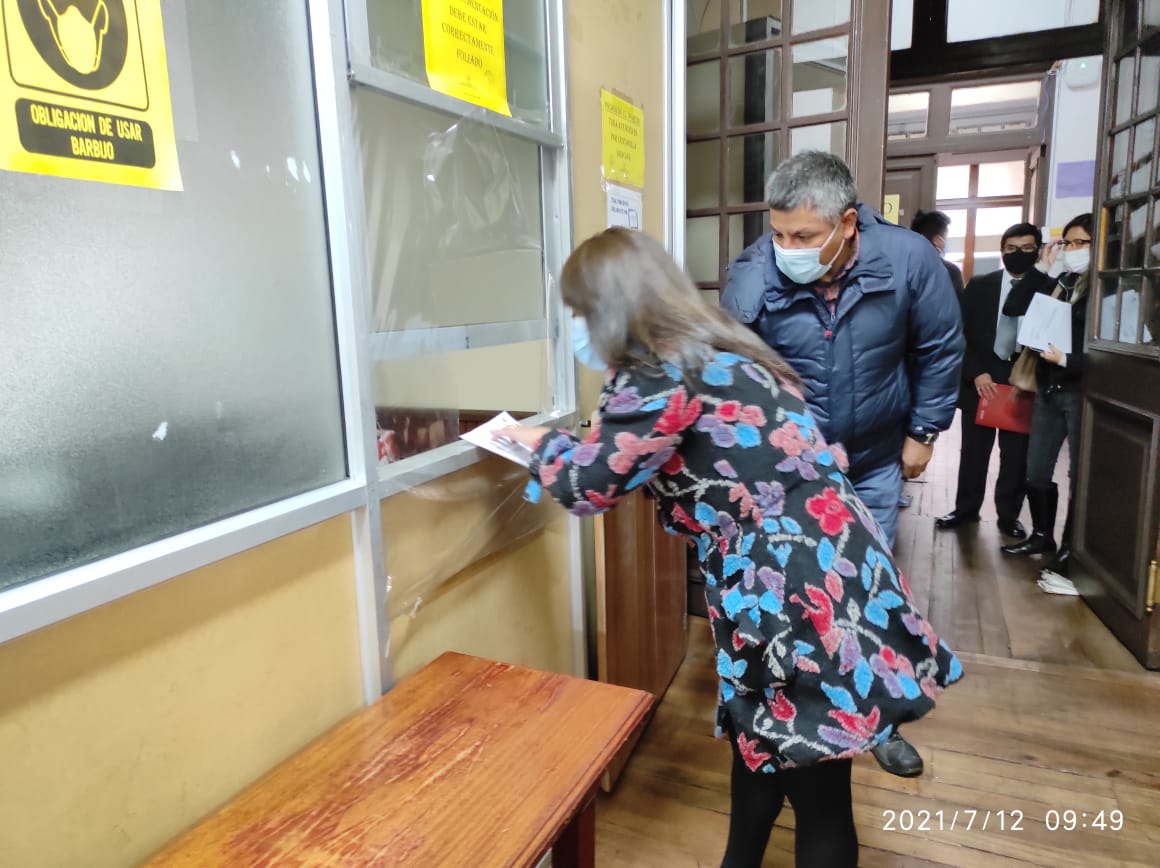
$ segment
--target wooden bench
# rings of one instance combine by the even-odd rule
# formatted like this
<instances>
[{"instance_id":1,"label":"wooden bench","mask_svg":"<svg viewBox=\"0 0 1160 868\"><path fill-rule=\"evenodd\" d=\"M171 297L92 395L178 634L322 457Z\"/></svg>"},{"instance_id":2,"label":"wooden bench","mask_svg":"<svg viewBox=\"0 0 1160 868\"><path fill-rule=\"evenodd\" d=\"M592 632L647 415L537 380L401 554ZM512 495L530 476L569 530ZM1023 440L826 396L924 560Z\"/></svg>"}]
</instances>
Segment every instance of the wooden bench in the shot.
<instances>
[{"instance_id":1,"label":"wooden bench","mask_svg":"<svg viewBox=\"0 0 1160 868\"><path fill-rule=\"evenodd\" d=\"M594 795L600 777L617 752L643 723L654 699L644 692L447 652L384 696L279 766L153 858L149 866L284 868L291 866L535 866L551 849L554 867L594 864Z\"/></svg>"}]
</instances>

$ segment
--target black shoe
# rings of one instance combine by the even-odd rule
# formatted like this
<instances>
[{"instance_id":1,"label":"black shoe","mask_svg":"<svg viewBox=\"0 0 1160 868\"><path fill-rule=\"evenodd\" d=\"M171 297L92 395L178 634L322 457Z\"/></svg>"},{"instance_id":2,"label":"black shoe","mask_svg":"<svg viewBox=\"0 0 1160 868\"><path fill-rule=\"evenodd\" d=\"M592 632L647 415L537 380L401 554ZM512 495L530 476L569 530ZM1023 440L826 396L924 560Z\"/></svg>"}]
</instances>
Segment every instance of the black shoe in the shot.
<instances>
[{"instance_id":1,"label":"black shoe","mask_svg":"<svg viewBox=\"0 0 1160 868\"><path fill-rule=\"evenodd\" d=\"M1018 540L1022 540L1026 538L1027 534L1024 526L1019 519L1015 519L1011 522L999 521L998 526L1000 533L1007 537Z\"/></svg>"},{"instance_id":2,"label":"black shoe","mask_svg":"<svg viewBox=\"0 0 1160 868\"><path fill-rule=\"evenodd\" d=\"M886 741L874 748L872 752L879 765L886 771L894 775L902 777L916 777L922 775L924 767L922 758L914 747L909 744L896 730Z\"/></svg>"},{"instance_id":3,"label":"black shoe","mask_svg":"<svg viewBox=\"0 0 1160 868\"><path fill-rule=\"evenodd\" d=\"M1047 554L1053 554L1056 550L1056 545L1053 539L1048 534L1037 531L1023 542L1003 546L1001 550L1004 555L1015 557L1020 557Z\"/></svg>"},{"instance_id":4,"label":"black shoe","mask_svg":"<svg viewBox=\"0 0 1160 868\"><path fill-rule=\"evenodd\" d=\"M935 520L935 526L939 529L952 529L970 523L977 523L980 517L976 514L972 515L960 514L955 510L950 513Z\"/></svg>"},{"instance_id":5,"label":"black shoe","mask_svg":"<svg viewBox=\"0 0 1160 868\"><path fill-rule=\"evenodd\" d=\"M1051 572L1058 576L1065 578L1069 577L1070 546L1064 543L1052 559L1045 564L1042 573Z\"/></svg>"}]
</instances>

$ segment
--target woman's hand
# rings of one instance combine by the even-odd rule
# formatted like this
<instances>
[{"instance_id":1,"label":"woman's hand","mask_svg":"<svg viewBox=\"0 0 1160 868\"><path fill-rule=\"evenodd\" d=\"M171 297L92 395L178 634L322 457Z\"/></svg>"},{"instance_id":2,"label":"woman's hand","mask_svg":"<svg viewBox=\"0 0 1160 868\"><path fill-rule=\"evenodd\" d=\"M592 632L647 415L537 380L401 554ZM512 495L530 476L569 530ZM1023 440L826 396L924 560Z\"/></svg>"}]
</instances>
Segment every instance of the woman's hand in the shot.
<instances>
[{"instance_id":1,"label":"woman's hand","mask_svg":"<svg viewBox=\"0 0 1160 868\"><path fill-rule=\"evenodd\" d=\"M510 426L506 428L496 430L492 432L492 438L497 441L508 440L513 441L534 450L551 429L547 427Z\"/></svg>"},{"instance_id":2,"label":"woman's hand","mask_svg":"<svg viewBox=\"0 0 1160 868\"><path fill-rule=\"evenodd\" d=\"M1040 263L1044 266L1043 270L1049 272L1053 265L1054 266L1062 248L1062 242L1060 238L1046 243L1042 246L1039 259Z\"/></svg>"},{"instance_id":3,"label":"woman's hand","mask_svg":"<svg viewBox=\"0 0 1160 868\"><path fill-rule=\"evenodd\" d=\"M1067 361L1067 355L1054 346L1053 344L1049 343L1047 349L1041 353L1042 358L1049 362L1065 368Z\"/></svg>"}]
</instances>

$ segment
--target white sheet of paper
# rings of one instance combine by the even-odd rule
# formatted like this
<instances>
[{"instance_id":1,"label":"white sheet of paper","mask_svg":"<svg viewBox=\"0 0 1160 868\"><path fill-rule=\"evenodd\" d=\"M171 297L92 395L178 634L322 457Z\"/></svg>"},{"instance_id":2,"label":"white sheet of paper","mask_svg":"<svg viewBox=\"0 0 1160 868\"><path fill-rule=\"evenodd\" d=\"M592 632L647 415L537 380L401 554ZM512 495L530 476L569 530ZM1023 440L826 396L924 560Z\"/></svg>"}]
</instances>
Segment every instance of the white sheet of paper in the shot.
<instances>
[{"instance_id":1,"label":"white sheet of paper","mask_svg":"<svg viewBox=\"0 0 1160 868\"><path fill-rule=\"evenodd\" d=\"M501 413L469 432L462 434L461 439L525 467L529 465L532 451L521 444L510 441L498 441L492 438L492 431L518 425L518 421L505 411Z\"/></svg>"},{"instance_id":2,"label":"white sheet of paper","mask_svg":"<svg viewBox=\"0 0 1160 868\"><path fill-rule=\"evenodd\" d=\"M1040 351L1045 350L1049 342L1062 352L1069 355L1072 351L1071 306L1066 302L1038 292L1033 297L1029 307L1022 319L1017 338L1018 344Z\"/></svg>"},{"instance_id":3,"label":"white sheet of paper","mask_svg":"<svg viewBox=\"0 0 1160 868\"><path fill-rule=\"evenodd\" d=\"M611 184L607 184L606 188L607 204L607 227L617 226L637 230L642 230L643 197L641 192Z\"/></svg>"}]
</instances>

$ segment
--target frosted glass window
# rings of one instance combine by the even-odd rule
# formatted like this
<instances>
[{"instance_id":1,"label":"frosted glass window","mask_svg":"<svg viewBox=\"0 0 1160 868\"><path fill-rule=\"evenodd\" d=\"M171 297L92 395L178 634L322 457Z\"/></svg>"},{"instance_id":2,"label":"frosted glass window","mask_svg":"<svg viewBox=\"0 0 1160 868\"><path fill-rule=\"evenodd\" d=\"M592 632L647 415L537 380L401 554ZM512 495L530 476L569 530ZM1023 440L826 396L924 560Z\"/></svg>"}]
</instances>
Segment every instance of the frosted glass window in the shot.
<instances>
[{"instance_id":1,"label":"frosted glass window","mask_svg":"<svg viewBox=\"0 0 1160 868\"><path fill-rule=\"evenodd\" d=\"M891 94L888 99L887 136L889 140L895 140L926 137L927 131L930 96L929 91Z\"/></svg>"},{"instance_id":2,"label":"frosted glass window","mask_svg":"<svg viewBox=\"0 0 1160 868\"><path fill-rule=\"evenodd\" d=\"M721 155L721 144L719 139L688 144L686 152L686 207L690 209L715 208L720 204L720 191L719 170Z\"/></svg>"},{"instance_id":3,"label":"frosted glass window","mask_svg":"<svg viewBox=\"0 0 1160 868\"><path fill-rule=\"evenodd\" d=\"M1012 161L1008 162L982 163L979 167L977 195L981 197L1020 196L1024 193L1026 174L1026 167L1024 161Z\"/></svg>"},{"instance_id":4,"label":"frosted glass window","mask_svg":"<svg viewBox=\"0 0 1160 868\"><path fill-rule=\"evenodd\" d=\"M851 0L799 0L793 4L792 15L792 31L795 35L842 25L850 20Z\"/></svg>"},{"instance_id":5,"label":"frosted glass window","mask_svg":"<svg viewBox=\"0 0 1160 868\"><path fill-rule=\"evenodd\" d=\"M731 22L730 35L731 43L736 45L763 41L779 36L782 31L782 17L783 5L781 0L732 0L730 7L730 18ZM694 1L689 5L699 5Z\"/></svg>"},{"instance_id":6,"label":"frosted glass window","mask_svg":"<svg viewBox=\"0 0 1160 868\"><path fill-rule=\"evenodd\" d=\"M848 42L846 38L835 38L793 45L793 60L792 77L793 91L792 114L797 117L841 111L846 108Z\"/></svg>"},{"instance_id":7,"label":"frosted glass window","mask_svg":"<svg viewBox=\"0 0 1160 868\"><path fill-rule=\"evenodd\" d=\"M970 165L953 165L951 166L939 166L937 170L936 191L937 200L958 199L966 199L969 195Z\"/></svg>"},{"instance_id":8,"label":"frosted glass window","mask_svg":"<svg viewBox=\"0 0 1160 868\"><path fill-rule=\"evenodd\" d=\"M891 51L904 50L912 47L913 35L913 22L914 0L891 0L891 30L890 47Z\"/></svg>"},{"instance_id":9,"label":"frosted glass window","mask_svg":"<svg viewBox=\"0 0 1160 868\"><path fill-rule=\"evenodd\" d=\"M0 173L5 219L0 222L0 371L0 588L111 555L343 479L346 471L306 5L270 1L166 3L164 24L183 192L167 192L14 173Z\"/></svg>"},{"instance_id":10,"label":"frosted glass window","mask_svg":"<svg viewBox=\"0 0 1160 868\"><path fill-rule=\"evenodd\" d=\"M1011 3L1006 0L948 0L948 42L958 42L1021 34L1059 28L1092 24L1098 22L1099 0L1042 0L1030 3Z\"/></svg>"},{"instance_id":11,"label":"frosted glass window","mask_svg":"<svg viewBox=\"0 0 1160 868\"><path fill-rule=\"evenodd\" d=\"M545 5L541 0L503 0L504 47L508 102L513 116L545 128L549 122L548 114ZM427 84L423 37L422 0L351 0L366 3L372 61L376 67Z\"/></svg>"},{"instance_id":12,"label":"frosted glass window","mask_svg":"<svg viewBox=\"0 0 1160 868\"><path fill-rule=\"evenodd\" d=\"M354 91L356 122L363 158L375 331L381 332L538 319L545 316L539 146L484 124L450 116L360 87Z\"/></svg>"},{"instance_id":13,"label":"frosted glass window","mask_svg":"<svg viewBox=\"0 0 1160 868\"><path fill-rule=\"evenodd\" d=\"M1133 80L1135 60L1134 54L1120 59L1117 67L1116 80L1116 106L1115 123L1119 124L1129 119L1132 115Z\"/></svg>"},{"instance_id":14,"label":"frosted glass window","mask_svg":"<svg viewBox=\"0 0 1160 868\"><path fill-rule=\"evenodd\" d=\"M730 58L728 62L730 85L729 103L727 116L729 126L733 128L745 125L770 122L778 119L780 112L781 78L780 49L761 51Z\"/></svg>"},{"instance_id":15,"label":"frosted glass window","mask_svg":"<svg viewBox=\"0 0 1160 868\"><path fill-rule=\"evenodd\" d=\"M720 63L716 60L689 65L686 70L687 103L686 110L686 127L688 135L693 135L718 132L720 123L721 95L720 91L721 79Z\"/></svg>"},{"instance_id":16,"label":"frosted glass window","mask_svg":"<svg viewBox=\"0 0 1160 868\"><path fill-rule=\"evenodd\" d=\"M729 138L727 142L727 204L731 205L764 202L764 188L766 180L780 161L779 133L775 131L770 132Z\"/></svg>"},{"instance_id":17,"label":"frosted glass window","mask_svg":"<svg viewBox=\"0 0 1160 868\"><path fill-rule=\"evenodd\" d=\"M718 217L699 217L686 219L686 263L687 271L694 281L701 282L716 283L719 279L719 264L720 222Z\"/></svg>"},{"instance_id":18,"label":"frosted glass window","mask_svg":"<svg viewBox=\"0 0 1160 868\"><path fill-rule=\"evenodd\" d=\"M1038 121L1038 112L1041 83L1035 80L993 85L953 88L951 96L951 106L949 130L951 134L972 134L1034 128Z\"/></svg>"},{"instance_id":19,"label":"frosted glass window","mask_svg":"<svg viewBox=\"0 0 1160 868\"><path fill-rule=\"evenodd\" d=\"M1007 207L979 208L976 212L976 225L975 230L977 247L981 250L999 250L1001 237L1004 232L1013 225L1023 222L1023 215L1022 208L1017 205Z\"/></svg>"},{"instance_id":20,"label":"frosted glass window","mask_svg":"<svg viewBox=\"0 0 1160 868\"><path fill-rule=\"evenodd\" d=\"M720 46L720 25L721 11L720 0L695 0L686 4L687 55L692 56L717 51Z\"/></svg>"},{"instance_id":21,"label":"frosted glass window","mask_svg":"<svg viewBox=\"0 0 1160 868\"><path fill-rule=\"evenodd\" d=\"M791 153L796 154L806 150L820 150L829 152L845 159L846 153L846 121L799 127L791 129Z\"/></svg>"}]
</instances>

